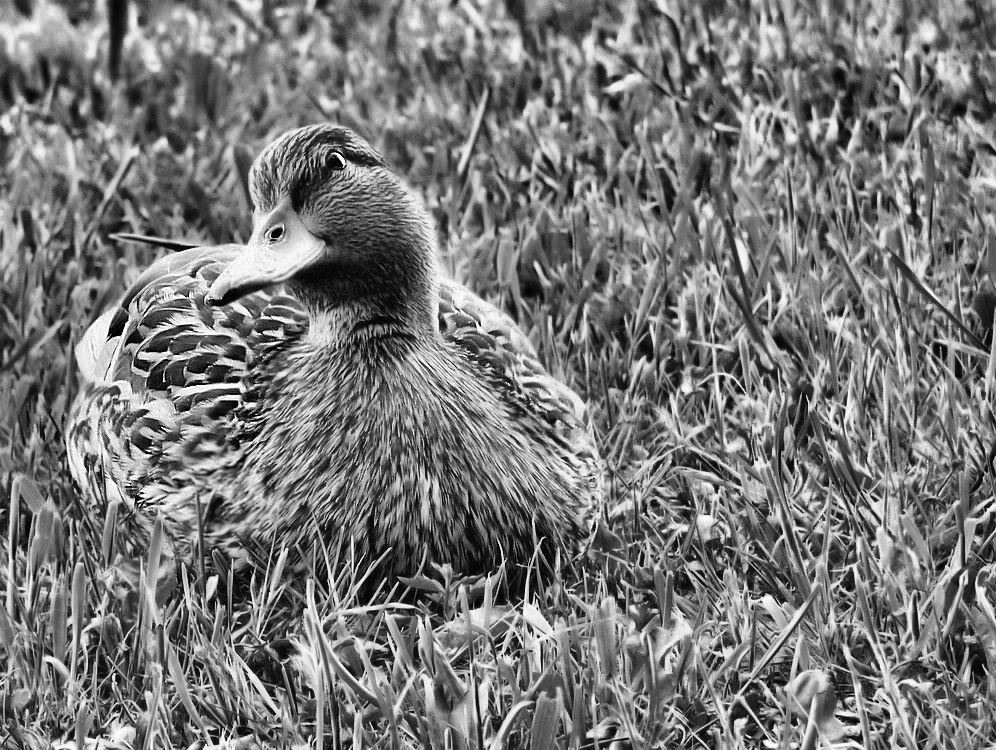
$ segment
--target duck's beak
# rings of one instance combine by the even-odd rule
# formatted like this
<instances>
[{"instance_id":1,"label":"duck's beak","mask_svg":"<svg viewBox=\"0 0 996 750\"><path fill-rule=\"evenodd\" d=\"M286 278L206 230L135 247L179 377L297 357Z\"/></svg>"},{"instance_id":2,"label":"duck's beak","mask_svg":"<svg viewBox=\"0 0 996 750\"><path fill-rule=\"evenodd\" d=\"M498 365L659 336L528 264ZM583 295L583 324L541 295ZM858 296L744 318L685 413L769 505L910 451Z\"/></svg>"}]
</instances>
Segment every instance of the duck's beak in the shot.
<instances>
[{"instance_id":1,"label":"duck's beak","mask_svg":"<svg viewBox=\"0 0 996 750\"><path fill-rule=\"evenodd\" d=\"M310 232L291 205L289 199L285 199L272 211L254 222L254 230L246 248L214 281L205 297L207 303L213 305L224 305L247 294L270 285L286 281L318 261L326 250L325 242Z\"/></svg>"}]
</instances>

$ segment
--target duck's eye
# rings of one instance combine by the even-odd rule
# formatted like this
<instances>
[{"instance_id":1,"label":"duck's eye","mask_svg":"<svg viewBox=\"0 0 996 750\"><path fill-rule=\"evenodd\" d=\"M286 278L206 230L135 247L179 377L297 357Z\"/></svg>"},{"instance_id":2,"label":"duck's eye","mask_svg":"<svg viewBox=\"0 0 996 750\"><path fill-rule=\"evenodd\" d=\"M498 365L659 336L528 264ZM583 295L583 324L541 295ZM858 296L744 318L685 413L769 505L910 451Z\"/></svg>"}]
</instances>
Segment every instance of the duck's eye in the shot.
<instances>
[{"instance_id":1,"label":"duck's eye","mask_svg":"<svg viewBox=\"0 0 996 750\"><path fill-rule=\"evenodd\" d=\"M340 152L336 151L331 151L328 156L326 162L329 168L335 171L340 171L346 169L346 160Z\"/></svg>"},{"instance_id":2,"label":"duck's eye","mask_svg":"<svg viewBox=\"0 0 996 750\"><path fill-rule=\"evenodd\" d=\"M282 239L284 235L285 229L283 224L278 224L271 227L267 232L267 237L270 242L276 242Z\"/></svg>"}]
</instances>

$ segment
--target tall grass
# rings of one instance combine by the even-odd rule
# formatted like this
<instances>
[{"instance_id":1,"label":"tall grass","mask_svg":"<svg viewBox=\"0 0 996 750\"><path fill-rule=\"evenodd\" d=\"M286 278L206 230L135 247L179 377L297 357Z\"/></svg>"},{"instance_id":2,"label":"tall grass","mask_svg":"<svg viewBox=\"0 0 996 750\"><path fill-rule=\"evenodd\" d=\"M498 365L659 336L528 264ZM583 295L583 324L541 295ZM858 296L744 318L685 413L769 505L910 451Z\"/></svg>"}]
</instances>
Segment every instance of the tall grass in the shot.
<instances>
[{"instance_id":1,"label":"tall grass","mask_svg":"<svg viewBox=\"0 0 996 750\"><path fill-rule=\"evenodd\" d=\"M410 0L391 3L134 4L122 37L121 2L73 12L40 0L0 10L0 492L0 597L0 736L9 747L319 746L548 747L981 747L996 743L993 416L996 257L993 14L986 4L871 1L540 3ZM64 464L62 425L76 387L71 351L82 330L159 251L109 240L119 230L206 242L245 241L250 224L243 177L254 152L284 128L324 119L363 131L425 197L440 229L446 270L515 315L552 371L586 396L611 479L605 526L576 581L556 578L509 602L498 596L500 577L468 581L445 569L369 602L348 554L331 548L304 585L288 586L278 557L243 584L227 567L175 567L156 540L138 557L122 554L112 518L94 520L80 508Z\"/></svg>"}]
</instances>

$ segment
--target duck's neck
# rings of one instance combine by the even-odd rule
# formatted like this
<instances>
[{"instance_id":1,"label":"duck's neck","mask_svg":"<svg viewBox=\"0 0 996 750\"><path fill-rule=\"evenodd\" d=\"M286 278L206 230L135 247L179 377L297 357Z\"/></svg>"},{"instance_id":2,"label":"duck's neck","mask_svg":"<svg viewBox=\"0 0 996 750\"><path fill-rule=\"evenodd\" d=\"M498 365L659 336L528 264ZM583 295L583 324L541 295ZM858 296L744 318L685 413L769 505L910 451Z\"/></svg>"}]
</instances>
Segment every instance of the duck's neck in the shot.
<instances>
[{"instance_id":1,"label":"duck's neck","mask_svg":"<svg viewBox=\"0 0 996 750\"><path fill-rule=\"evenodd\" d=\"M288 285L308 310L310 320L309 331L303 343L319 348L340 349L378 337L397 336L430 342L438 338L439 278L434 257L430 255L423 261L387 274L393 280L389 285L384 278L372 276L368 269L361 270L348 264L336 269L331 279L327 274L314 277L297 277Z\"/></svg>"},{"instance_id":2,"label":"duck's neck","mask_svg":"<svg viewBox=\"0 0 996 750\"><path fill-rule=\"evenodd\" d=\"M308 332L302 341L302 345L315 350L337 351L356 346L363 346L380 339L395 338L408 339L416 343L430 343L438 337L438 296L415 309L404 309L366 305L350 305L309 310L310 323Z\"/></svg>"}]
</instances>

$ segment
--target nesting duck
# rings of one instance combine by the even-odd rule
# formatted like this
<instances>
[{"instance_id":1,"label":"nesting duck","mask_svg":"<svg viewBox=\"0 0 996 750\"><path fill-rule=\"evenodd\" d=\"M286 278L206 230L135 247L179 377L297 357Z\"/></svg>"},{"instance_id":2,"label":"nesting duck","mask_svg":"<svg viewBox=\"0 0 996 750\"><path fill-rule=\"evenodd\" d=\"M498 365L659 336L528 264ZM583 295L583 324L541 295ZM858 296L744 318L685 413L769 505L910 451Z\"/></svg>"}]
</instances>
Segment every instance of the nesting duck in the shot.
<instances>
[{"instance_id":1,"label":"nesting duck","mask_svg":"<svg viewBox=\"0 0 996 750\"><path fill-rule=\"evenodd\" d=\"M247 246L200 247L164 257L141 274L118 303L89 327L76 350L83 385L67 429L69 464L87 505L101 515L113 499L119 502L118 526L130 544L145 544L158 516L177 555L191 557L199 540L232 556L284 547L305 551L317 540L344 540L362 559L386 558L394 572L412 573L427 561L452 564L465 573L530 562L541 539L545 554L575 555L588 537L602 497L601 463L578 396L544 370L528 340L509 317L438 271L435 232L425 207L367 142L345 127L320 125L291 130L261 152L250 173L254 228Z\"/></svg>"}]
</instances>

